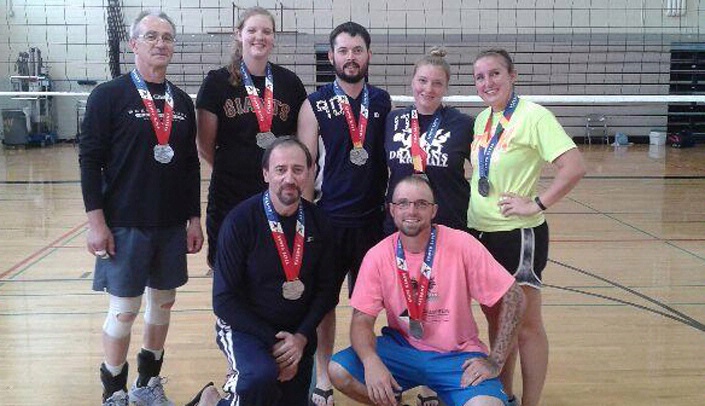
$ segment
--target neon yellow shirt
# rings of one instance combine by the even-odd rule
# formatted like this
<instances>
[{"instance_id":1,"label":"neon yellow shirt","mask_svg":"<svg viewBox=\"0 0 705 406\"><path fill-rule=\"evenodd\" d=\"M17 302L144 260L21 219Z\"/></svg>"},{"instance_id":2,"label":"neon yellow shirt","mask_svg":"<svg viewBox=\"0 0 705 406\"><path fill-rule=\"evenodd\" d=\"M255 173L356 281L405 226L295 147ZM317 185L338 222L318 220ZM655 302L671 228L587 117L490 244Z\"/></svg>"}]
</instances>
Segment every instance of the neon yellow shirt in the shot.
<instances>
[{"instance_id":1,"label":"neon yellow shirt","mask_svg":"<svg viewBox=\"0 0 705 406\"><path fill-rule=\"evenodd\" d=\"M487 108L475 119L474 132L475 136L471 149L472 176L470 204L468 210L468 226L481 231L492 232L535 227L546 221L543 212L528 217L512 216L506 217L501 214L498 204L501 193L513 192L521 196L533 197L537 195L536 191L542 168L546 162L552 162L567 151L576 147L575 143L566 133L553 114L546 108L530 101L521 99L492 154L488 176L491 186L489 195L485 198L479 194L477 185L479 178L478 151L480 146L487 146L503 112L495 112L492 117L492 126L489 134L483 134L491 109Z\"/></svg>"}]
</instances>

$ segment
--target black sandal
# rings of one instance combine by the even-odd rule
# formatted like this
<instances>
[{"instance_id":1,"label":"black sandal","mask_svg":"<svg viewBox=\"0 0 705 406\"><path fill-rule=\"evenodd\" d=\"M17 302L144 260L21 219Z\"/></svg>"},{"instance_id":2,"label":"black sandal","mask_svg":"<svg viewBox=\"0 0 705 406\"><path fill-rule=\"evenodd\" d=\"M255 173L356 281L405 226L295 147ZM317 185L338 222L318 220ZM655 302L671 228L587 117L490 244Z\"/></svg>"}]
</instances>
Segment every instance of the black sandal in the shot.
<instances>
[{"instance_id":1,"label":"black sandal","mask_svg":"<svg viewBox=\"0 0 705 406\"><path fill-rule=\"evenodd\" d=\"M196 395L192 400L185 405L186 406L197 406L200 401L203 391L209 387L214 386L214 382L210 382L204 386Z\"/></svg>"},{"instance_id":2,"label":"black sandal","mask_svg":"<svg viewBox=\"0 0 705 406\"><path fill-rule=\"evenodd\" d=\"M432 395L427 397L425 397L420 394L417 395L418 401L417 406L439 406L441 405L440 400L436 395ZM436 402L434 403L429 403L431 402Z\"/></svg>"},{"instance_id":3,"label":"black sandal","mask_svg":"<svg viewBox=\"0 0 705 406\"><path fill-rule=\"evenodd\" d=\"M333 396L334 392L332 388L328 390L324 390L316 387L317 388L314 388L309 399L309 406L317 406L317 405L313 400L313 396L316 395L321 397L326 400L325 401L327 406L329 399Z\"/></svg>"}]
</instances>

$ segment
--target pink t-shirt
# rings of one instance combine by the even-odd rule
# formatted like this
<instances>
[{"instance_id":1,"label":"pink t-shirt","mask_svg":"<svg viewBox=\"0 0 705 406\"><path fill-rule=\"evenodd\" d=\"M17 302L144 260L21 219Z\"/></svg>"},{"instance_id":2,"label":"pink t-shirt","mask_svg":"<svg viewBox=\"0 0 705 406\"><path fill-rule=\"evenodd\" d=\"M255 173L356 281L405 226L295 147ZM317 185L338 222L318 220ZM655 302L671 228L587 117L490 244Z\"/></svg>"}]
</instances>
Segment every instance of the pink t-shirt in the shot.
<instances>
[{"instance_id":1,"label":"pink t-shirt","mask_svg":"<svg viewBox=\"0 0 705 406\"><path fill-rule=\"evenodd\" d=\"M437 248L432 266L432 273L423 320L424 334L420 341L409 335L409 315L396 268L395 249L399 233L395 233L379 243L366 254L360 269L351 301L352 307L366 314L376 317L383 308L386 312L389 326L398 331L417 349L426 351L447 352L488 352L486 345L479 340L477 326L471 311L471 299L489 307L498 302L515 281L477 240L465 232L438 225ZM416 290L424 253L413 254L404 250L414 290Z\"/></svg>"}]
</instances>

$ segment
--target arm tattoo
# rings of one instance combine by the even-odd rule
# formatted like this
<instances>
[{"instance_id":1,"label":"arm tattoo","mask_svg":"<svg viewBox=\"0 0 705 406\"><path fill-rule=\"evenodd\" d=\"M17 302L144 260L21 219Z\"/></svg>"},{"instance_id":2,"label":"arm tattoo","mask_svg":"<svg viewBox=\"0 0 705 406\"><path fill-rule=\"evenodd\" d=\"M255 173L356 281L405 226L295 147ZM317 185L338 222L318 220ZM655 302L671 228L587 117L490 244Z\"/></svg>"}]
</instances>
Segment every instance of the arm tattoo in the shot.
<instances>
[{"instance_id":1,"label":"arm tattoo","mask_svg":"<svg viewBox=\"0 0 705 406\"><path fill-rule=\"evenodd\" d=\"M493 362L501 369L508 355L511 350L511 346L516 336L521 320L524 308L524 295L520 287L515 282L502 298L499 320L498 332L492 349L489 358Z\"/></svg>"}]
</instances>

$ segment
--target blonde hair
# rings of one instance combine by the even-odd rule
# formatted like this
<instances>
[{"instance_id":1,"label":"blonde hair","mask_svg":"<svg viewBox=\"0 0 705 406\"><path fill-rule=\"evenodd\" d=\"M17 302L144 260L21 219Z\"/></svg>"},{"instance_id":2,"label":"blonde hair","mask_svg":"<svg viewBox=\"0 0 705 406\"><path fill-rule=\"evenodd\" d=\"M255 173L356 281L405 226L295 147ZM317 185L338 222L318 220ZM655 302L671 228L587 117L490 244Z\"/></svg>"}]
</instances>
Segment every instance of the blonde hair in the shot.
<instances>
[{"instance_id":1,"label":"blonde hair","mask_svg":"<svg viewBox=\"0 0 705 406\"><path fill-rule=\"evenodd\" d=\"M413 75L415 75L417 71L421 66L430 65L442 68L446 75L447 82L450 80L450 67L445 58L447 51L442 47L437 46L432 48L429 52L415 63L414 68Z\"/></svg>"},{"instance_id":2,"label":"blonde hair","mask_svg":"<svg viewBox=\"0 0 705 406\"><path fill-rule=\"evenodd\" d=\"M230 74L229 81L233 86L239 86L241 82L240 66L242 59L242 43L236 39L234 39L232 47L231 60L228 66L228 70ZM271 21L273 30L276 31L275 17L268 11L264 8L257 6L247 8L240 17L236 25L236 30L240 32L243 28L246 21L252 16L261 15L268 17Z\"/></svg>"}]
</instances>

